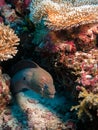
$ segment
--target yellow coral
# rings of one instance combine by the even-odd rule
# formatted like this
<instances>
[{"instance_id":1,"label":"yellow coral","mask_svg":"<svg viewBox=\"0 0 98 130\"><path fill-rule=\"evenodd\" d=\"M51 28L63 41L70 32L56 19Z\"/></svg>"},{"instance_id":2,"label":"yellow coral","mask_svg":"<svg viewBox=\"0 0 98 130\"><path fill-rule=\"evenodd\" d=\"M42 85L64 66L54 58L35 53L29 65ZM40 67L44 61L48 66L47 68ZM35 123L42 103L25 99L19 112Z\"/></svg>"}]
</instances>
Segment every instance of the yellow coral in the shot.
<instances>
[{"instance_id":1,"label":"yellow coral","mask_svg":"<svg viewBox=\"0 0 98 130\"><path fill-rule=\"evenodd\" d=\"M18 42L20 41L18 37L14 32L14 30L10 28L10 27L3 24L0 24L0 61L7 60L13 57L17 52L17 47L16 47L19 43Z\"/></svg>"},{"instance_id":2,"label":"yellow coral","mask_svg":"<svg viewBox=\"0 0 98 130\"><path fill-rule=\"evenodd\" d=\"M59 30L74 27L85 24L89 23L93 23L98 22L98 3L96 0L96 5L90 0L86 0L86 2L83 0L83 1L79 3L79 0L77 3L76 0L72 0L71 2L67 2L63 0L64 1L60 0L61 1L57 0L58 1L54 0L39 0L39 3L38 0L33 0L31 6L31 13L32 21L36 23L39 21L43 19L44 21L44 23L49 29L54 30ZM83 5L86 3L87 3L87 5Z\"/></svg>"},{"instance_id":3,"label":"yellow coral","mask_svg":"<svg viewBox=\"0 0 98 130\"><path fill-rule=\"evenodd\" d=\"M78 97L83 99L81 100L79 105L75 106L72 107L71 110L76 109L74 110L78 110L78 114L77 112L78 116L78 118L81 118L84 113L86 113L92 121L93 117L90 112L89 110L92 109L92 110L96 110L97 112L98 108L98 93L96 94L95 94L91 92L87 92L87 90L83 87L81 87L81 91L82 90L79 95L80 96Z\"/></svg>"}]
</instances>

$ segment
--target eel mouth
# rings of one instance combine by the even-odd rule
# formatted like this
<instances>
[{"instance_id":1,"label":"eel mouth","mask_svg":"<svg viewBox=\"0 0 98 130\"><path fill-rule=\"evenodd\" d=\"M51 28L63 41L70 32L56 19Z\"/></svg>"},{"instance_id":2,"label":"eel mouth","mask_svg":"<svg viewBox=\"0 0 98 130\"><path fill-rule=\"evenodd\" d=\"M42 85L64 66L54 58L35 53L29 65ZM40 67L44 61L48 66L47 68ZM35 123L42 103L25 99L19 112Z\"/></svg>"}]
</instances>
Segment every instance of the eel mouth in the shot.
<instances>
[{"instance_id":1,"label":"eel mouth","mask_svg":"<svg viewBox=\"0 0 98 130\"><path fill-rule=\"evenodd\" d=\"M48 98L54 98L55 96L55 94L44 94L43 97Z\"/></svg>"},{"instance_id":2,"label":"eel mouth","mask_svg":"<svg viewBox=\"0 0 98 130\"><path fill-rule=\"evenodd\" d=\"M48 96L51 98L55 98L53 97L56 95L52 94Z\"/></svg>"}]
</instances>

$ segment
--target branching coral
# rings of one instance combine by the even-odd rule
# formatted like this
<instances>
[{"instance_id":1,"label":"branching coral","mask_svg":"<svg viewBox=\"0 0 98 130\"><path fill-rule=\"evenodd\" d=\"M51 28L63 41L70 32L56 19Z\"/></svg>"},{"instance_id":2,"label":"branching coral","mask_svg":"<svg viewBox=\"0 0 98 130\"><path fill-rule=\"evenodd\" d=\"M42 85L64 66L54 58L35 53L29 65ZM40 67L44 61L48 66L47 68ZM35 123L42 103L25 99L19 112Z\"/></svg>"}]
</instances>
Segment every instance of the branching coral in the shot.
<instances>
[{"instance_id":1,"label":"branching coral","mask_svg":"<svg viewBox=\"0 0 98 130\"><path fill-rule=\"evenodd\" d=\"M89 3L88 5L84 5L85 2L82 3L78 6L75 6L79 4L78 3L77 1L74 7L74 5L73 2L61 1L44 0L40 1L36 0L34 1L32 1L31 8L31 18L33 22L38 23L38 21L42 20L43 19L45 25L48 26L49 29L54 30L59 30L74 27L85 24L89 23L93 23L98 22L98 1L95 6L95 4L89 4L93 2L87 2ZM33 11L32 9L33 7Z\"/></svg>"},{"instance_id":2,"label":"branching coral","mask_svg":"<svg viewBox=\"0 0 98 130\"><path fill-rule=\"evenodd\" d=\"M91 93L93 92L87 92L87 90L83 87L81 87L81 92L79 94L79 98L82 98L82 100L81 100L79 105L75 106L73 106L71 110L76 109L74 110L78 110L78 111L77 115L78 113L78 118L81 118L82 117L84 113L88 115L91 120L93 119L93 117L90 111L90 110L93 111L93 110L96 111L96 115L97 117L98 105L98 93L96 94Z\"/></svg>"},{"instance_id":3,"label":"branching coral","mask_svg":"<svg viewBox=\"0 0 98 130\"><path fill-rule=\"evenodd\" d=\"M9 26L5 26L4 24L0 24L0 61L7 60L13 57L13 55L14 57L17 52L17 47L15 47L19 44L18 41L19 43L19 38L18 37L14 32Z\"/></svg>"}]
</instances>

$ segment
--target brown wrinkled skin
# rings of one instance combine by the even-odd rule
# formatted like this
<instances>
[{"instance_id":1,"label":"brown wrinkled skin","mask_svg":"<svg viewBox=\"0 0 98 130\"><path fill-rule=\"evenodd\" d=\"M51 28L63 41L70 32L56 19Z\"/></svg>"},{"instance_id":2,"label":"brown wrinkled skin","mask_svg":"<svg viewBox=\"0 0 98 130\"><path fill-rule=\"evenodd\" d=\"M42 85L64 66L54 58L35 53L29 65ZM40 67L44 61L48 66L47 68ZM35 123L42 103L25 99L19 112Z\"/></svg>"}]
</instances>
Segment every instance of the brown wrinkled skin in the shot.
<instances>
[{"instance_id":1,"label":"brown wrinkled skin","mask_svg":"<svg viewBox=\"0 0 98 130\"><path fill-rule=\"evenodd\" d=\"M52 76L46 71L40 67L38 66L35 68L28 68L21 70L18 72L12 77L11 84L12 87L11 88L13 92L13 93L17 93L23 90L24 88L33 90L34 91L37 93L38 93L47 98L53 98L55 94L55 88L53 82Z\"/></svg>"}]
</instances>

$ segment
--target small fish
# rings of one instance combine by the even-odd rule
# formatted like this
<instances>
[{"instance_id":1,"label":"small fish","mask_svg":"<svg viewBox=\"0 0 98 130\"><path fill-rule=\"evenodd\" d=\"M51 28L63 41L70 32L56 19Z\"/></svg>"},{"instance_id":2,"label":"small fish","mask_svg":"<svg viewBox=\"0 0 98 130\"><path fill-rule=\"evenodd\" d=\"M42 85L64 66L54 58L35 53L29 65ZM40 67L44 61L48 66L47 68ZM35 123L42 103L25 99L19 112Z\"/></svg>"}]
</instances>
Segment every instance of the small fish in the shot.
<instances>
[{"instance_id":1,"label":"small fish","mask_svg":"<svg viewBox=\"0 0 98 130\"><path fill-rule=\"evenodd\" d=\"M20 92L24 90L22 89L29 89L33 90L37 93L41 94L44 97L49 98L53 98L55 94L55 88L53 82L52 76L46 71L34 62L29 60L23 60L19 62L12 68L12 75L13 75L11 79L11 89L13 94L19 93Z\"/></svg>"}]
</instances>

